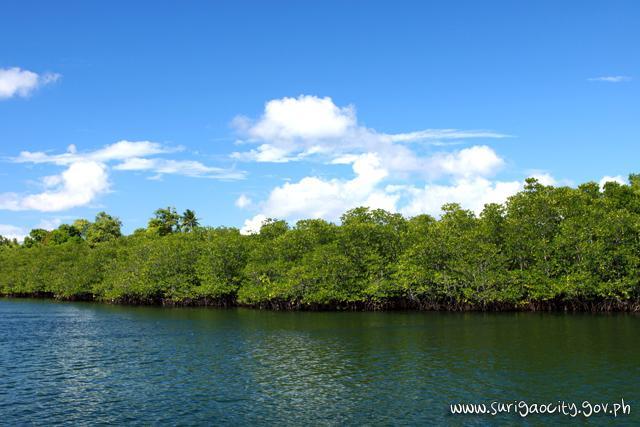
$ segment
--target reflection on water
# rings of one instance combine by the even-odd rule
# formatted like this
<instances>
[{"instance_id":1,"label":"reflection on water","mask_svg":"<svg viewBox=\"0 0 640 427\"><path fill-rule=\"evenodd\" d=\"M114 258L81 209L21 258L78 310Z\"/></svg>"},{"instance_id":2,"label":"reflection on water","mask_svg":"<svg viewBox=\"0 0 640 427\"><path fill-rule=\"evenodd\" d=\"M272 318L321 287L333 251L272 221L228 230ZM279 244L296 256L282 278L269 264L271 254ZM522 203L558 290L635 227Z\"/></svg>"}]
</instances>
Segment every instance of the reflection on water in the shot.
<instances>
[{"instance_id":1,"label":"reflection on water","mask_svg":"<svg viewBox=\"0 0 640 427\"><path fill-rule=\"evenodd\" d=\"M0 300L0 423L15 424L87 423L198 424L206 423L255 424L397 424L440 423L474 425L521 422L520 417L454 417L447 414L449 403L523 399L531 402L620 400L621 396L632 405L632 416L624 422L638 421L633 417L640 409L640 358L640 318L632 315L583 315L516 313L491 314L467 313L287 313L241 310L139 308L24 300ZM530 424L550 423L551 419L539 416L523 420ZM569 423L573 420L553 417L553 424ZM615 421L599 416L597 424Z\"/></svg>"}]
</instances>

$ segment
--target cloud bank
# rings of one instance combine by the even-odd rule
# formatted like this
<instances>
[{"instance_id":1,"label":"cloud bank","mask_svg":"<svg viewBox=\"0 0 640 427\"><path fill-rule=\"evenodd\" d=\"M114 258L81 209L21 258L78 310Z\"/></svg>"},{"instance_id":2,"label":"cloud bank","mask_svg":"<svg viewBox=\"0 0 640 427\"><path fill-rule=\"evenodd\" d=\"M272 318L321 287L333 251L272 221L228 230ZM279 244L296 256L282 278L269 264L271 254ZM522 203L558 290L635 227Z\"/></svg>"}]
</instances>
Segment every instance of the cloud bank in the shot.
<instances>
[{"instance_id":1,"label":"cloud bank","mask_svg":"<svg viewBox=\"0 0 640 427\"><path fill-rule=\"evenodd\" d=\"M233 123L246 144L255 144L256 148L233 153L231 157L246 161L284 163L294 161L319 161L329 165L350 165L353 177L328 179L317 176L306 176L296 182L288 182L272 189L266 199L254 205L258 212L246 221L241 231L246 233L258 229L263 219L271 217L293 220L308 217L335 220L345 211L356 206L366 206L413 215L420 213L438 213L442 204L449 202L460 202L463 206L479 211L485 203L502 201L523 187L520 181L492 181L491 177L501 170L506 162L490 146L483 144L452 150L446 147L477 139L489 140L506 138L510 135L488 130L430 129L391 134L378 131L359 124L354 106L336 106L331 98L303 95L296 98L283 98L266 102L263 114L256 121L243 116L236 117ZM406 184L417 181L425 184Z\"/></svg>"},{"instance_id":2,"label":"cloud bank","mask_svg":"<svg viewBox=\"0 0 640 427\"><path fill-rule=\"evenodd\" d=\"M480 138L488 139L505 138L509 136L498 132L482 130L430 129L404 133L392 134L382 133L359 124L356 115L355 107L351 106L340 107L334 104L331 98L302 95L296 98L282 98L267 102L262 116L255 121L241 115L235 118L233 124L242 137L241 142L256 145L256 148L232 153L233 158L246 161L282 163L305 160L315 157L322 157L334 160L342 156L375 152L380 154L383 162L388 169L408 172L427 171L431 169L410 145L417 143L428 146L441 146L452 142Z\"/></svg>"},{"instance_id":3,"label":"cloud bank","mask_svg":"<svg viewBox=\"0 0 640 427\"><path fill-rule=\"evenodd\" d=\"M197 161L168 159L154 156L182 151L181 147L168 147L158 143L147 141L132 141L122 140L94 151L79 152L74 145L69 146L65 153L57 154L23 151L16 157L9 160L16 163L49 164L65 167L64 171L59 174L46 176L41 179L43 191L34 194L0 193L0 209L15 211L32 210L47 212L61 211L91 204L100 196L108 192L111 187L109 175L111 169L119 171L140 171L153 173L151 177L156 179L169 174L193 177L227 180L243 179L245 175L242 171L209 166Z\"/></svg>"}]
</instances>

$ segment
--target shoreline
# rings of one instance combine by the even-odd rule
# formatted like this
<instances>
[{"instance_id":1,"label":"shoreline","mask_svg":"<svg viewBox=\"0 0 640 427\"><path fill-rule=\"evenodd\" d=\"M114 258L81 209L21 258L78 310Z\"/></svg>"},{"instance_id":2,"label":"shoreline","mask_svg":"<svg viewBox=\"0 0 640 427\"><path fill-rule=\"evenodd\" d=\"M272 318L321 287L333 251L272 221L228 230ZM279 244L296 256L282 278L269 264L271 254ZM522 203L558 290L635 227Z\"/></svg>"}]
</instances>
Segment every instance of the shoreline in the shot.
<instances>
[{"instance_id":1,"label":"shoreline","mask_svg":"<svg viewBox=\"0 0 640 427\"><path fill-rule=\"evenodd\" d=\"M122 298L110 300L101 299L91 295L82 295L70 297L61 297L45 291L35 293L0 294L0 299L32 299L51 300L65 302L90 302L100 304L130 306L146 306L172 308L202 307L207 308L247 308L256 310L279 311L323 312L342 312L346 311L359 312L425 311L452 312L552 312L559 313L563 312L586 313L640 313L640 301L571 301L553 300L528 302L524 304L502 303L488 303L483 305L477 304L412 300L400 298L378 301L347 302L331 304L315 304L291 301L271 301L253 304L240 303L231 298L221 299L208 298L186 299L178 301L164 298Z\"/></svg>"}]
</instances>

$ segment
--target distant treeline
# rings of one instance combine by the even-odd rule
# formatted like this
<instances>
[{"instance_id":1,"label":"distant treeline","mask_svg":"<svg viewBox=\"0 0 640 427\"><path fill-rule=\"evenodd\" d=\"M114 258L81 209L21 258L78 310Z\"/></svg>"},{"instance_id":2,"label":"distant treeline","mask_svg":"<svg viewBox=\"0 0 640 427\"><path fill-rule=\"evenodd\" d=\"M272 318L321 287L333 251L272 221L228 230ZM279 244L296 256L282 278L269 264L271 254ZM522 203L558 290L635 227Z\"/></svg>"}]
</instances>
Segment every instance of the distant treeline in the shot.
<instances>
[{"instance_id":1,"label":"distant treeline","mask_svg":"<svg viewBox=\"0 0 640 427\"><path fill-rule=\"evenodd\" d=\"M94 222L79 220L52 231L33 230L21 245L3 238L0 244L0 294L11 296L51 296L62 299L82 299L124 303L161 304L243 305L287 309L378 309L389 308L460 309L535 309L636 310L640 309L640 175L631 175L628 186L609 181L602 190L594 181L575 188L545 186L529 178L523 191L509 198L505 204L487 204L479 217L455 204L446 204L440 220L424 214L410 218L380 210L357 208L343 214L340 225L317 219L301 220L292 227L282 220L267 220L257 234L241 235L238 229L201 227L193 210L180 215L173 208L159 209L146 227L128 236L121 235L119 219L100 212Z\"/></svg>"}]
</instances>

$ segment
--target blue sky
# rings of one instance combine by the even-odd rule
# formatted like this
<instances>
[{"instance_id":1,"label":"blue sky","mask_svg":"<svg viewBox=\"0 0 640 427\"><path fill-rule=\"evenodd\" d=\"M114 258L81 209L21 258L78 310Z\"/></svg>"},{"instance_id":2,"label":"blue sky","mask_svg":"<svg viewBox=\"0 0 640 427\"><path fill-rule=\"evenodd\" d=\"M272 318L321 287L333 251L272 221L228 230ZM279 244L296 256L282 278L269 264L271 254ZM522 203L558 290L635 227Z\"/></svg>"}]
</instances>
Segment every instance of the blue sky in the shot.
<instances>
[{"instance_id":1,"label":"blue sky","mask_svg":"<svg viewBox=\"0 0 640 427\"><path fill-rule=\"evenodd\" d=\"M634 1L440 2L280 2L49 2L10 1L2 6L0 33L0 235L19 236L34 227L50 227L104 210L121 218L127 232L144 225L157 207L194 208L204 224L255 227L265 217L336 219L342 211L359 204L385 208L409 215L425 212L436 215L443 201L457 201L477 212L488 201L502 201L520 187L525 176L534 175L547 183L573 185L587 180L620 179L639 171L640 85L640 3Z\"/></svg>"}]
</instances>

